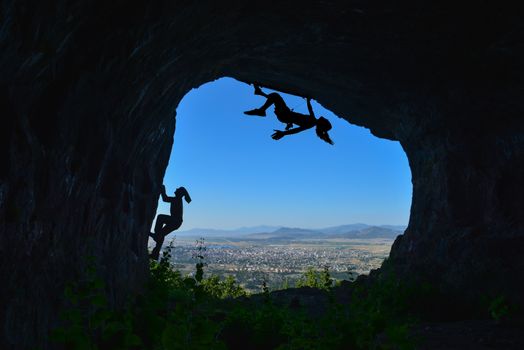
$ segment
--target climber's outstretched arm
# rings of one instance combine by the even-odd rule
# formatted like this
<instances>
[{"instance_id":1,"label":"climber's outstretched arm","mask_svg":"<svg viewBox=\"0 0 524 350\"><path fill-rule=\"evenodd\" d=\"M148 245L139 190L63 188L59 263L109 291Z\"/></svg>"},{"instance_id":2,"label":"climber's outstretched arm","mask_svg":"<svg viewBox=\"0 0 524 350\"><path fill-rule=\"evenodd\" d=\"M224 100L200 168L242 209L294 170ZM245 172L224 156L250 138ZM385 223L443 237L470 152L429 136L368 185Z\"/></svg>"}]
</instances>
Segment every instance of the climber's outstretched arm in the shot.
<instances>
[{"instance_id":1,"label":"climber's outstretched arm","mask_svg":"<svg viewBox=\"0 0 524 350\"><path fill-rule=\"evenodd\" d=\"M302 127L298 127L284 131L278 130L273 130L276 132L271 135L271 136L273 139L278 140L285 136L293 134L296 134L311 128L314 126L300 126Z\"/></svg>"},{"instance_id":2,"label":"climber's outstretched arm","mask_svg":"<svg viewBox=\"0 0 524 350\"><path fill-rule=\"evenodd\" d=\"M307 106L310 116L315 117L311 103L311 98L307 97L309 98L306 98L307 102Z\"/></svg>"},{"instance_id":3,"label":"climber's outstretched arm","mask_svg":"<svg viewBox=\"0 0 524 350\"><path fill-rule=\"evenodd\" d=\"M162 200L165 202L171 202L174 198L175 197L171 197L167 196L166 191L166 189L164 185L162 185L161 194Z\"/></svg>"}]
</instances>

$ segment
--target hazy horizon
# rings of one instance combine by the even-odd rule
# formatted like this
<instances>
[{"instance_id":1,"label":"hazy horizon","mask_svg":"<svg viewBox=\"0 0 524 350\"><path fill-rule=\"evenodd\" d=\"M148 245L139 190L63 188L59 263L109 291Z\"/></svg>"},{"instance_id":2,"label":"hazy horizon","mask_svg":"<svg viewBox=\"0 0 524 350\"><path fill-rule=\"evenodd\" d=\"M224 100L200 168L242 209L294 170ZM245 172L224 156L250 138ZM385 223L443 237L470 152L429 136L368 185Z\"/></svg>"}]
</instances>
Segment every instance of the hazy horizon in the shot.
<instances>
[{"instance_id":1,"label":"hazy horizon","mask_svg":"<svg viewBox=\"0 0 524 350\"><path fill-rule=\"evenodd\" d=\"M301 226L276 225L256 224L247 226L231 227L220 228L214 227L194 227L186 229L184 228L184 224L178 231L181 232L198 229L208 229L215 230L232 231L251 228L262 227L294 228L309 229L314 230L323 229L331 227L336 227L350 225L357 225L378 226L376 227L385 226L400 226L407 227L409 224L394 224L388 223L372 224L361 222L356 222L352 223L338 224L326 226L311 227Z\"/></svg>"}]
</instances>

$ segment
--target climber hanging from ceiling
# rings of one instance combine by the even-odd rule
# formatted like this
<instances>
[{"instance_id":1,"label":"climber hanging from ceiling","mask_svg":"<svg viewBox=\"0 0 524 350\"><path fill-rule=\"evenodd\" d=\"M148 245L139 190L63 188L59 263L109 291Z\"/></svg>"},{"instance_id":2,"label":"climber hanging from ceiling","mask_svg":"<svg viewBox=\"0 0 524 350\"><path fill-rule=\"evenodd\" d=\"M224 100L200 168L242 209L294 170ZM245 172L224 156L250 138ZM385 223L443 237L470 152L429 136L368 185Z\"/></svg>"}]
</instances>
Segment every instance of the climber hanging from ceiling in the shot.
<instances>
[{"instance_id":1,"label":"climber hanging from ceiling","mask_svg":"<svg viewBox=\"0 0 524 350\"><path fill-rule=\"evenodd\" d=\"M265 117L267 109L274 104L274 112L278 120L286 124L285 131L279 130L275 130L271 137L277 141L285 136L298 133L311 128L316 127L316 133L319 138L332 145L334 144L327 132L333 127L327 119L323 117L316 118L313 111L310 97L306 98L309 115L299 113L295 112L288 107L280 94L274 92L267 94L263 92L259 85L254 84L254 94L265 97L266 101L261 107L244 112L244 114L249 115Z\"/></svg>"},{"instance_id":2,"label":"climber hanging from ceiling","mask_svg":"<svg viewBox=\"0 0 524 350\"><path fill-rule=\"evenodd\" d=\"M149 234L155 241L157 243L150 256L151 258L157 260L165 237L170 233L176 230L182 225L183 219L183 204L182 199L185 199L187 203L192 202L188 192L183 186L176 189L174 198L167 196L165 186L162 185L161 197L164 202L170 203L170 215L160 214L157 217L154 232Z\"/></svg>"}]
</instances>

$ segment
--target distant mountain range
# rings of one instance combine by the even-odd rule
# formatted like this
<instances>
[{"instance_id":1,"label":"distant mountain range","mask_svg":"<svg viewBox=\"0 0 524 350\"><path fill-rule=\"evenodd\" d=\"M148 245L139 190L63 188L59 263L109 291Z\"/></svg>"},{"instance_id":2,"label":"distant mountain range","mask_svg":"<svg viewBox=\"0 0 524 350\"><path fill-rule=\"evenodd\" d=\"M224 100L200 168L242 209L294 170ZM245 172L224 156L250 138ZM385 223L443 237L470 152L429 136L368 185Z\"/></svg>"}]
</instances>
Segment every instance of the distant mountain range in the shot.
<instances>
[{"instance_id":1,"label":"distant mountain range","mask_svg":"<svg viewBox=\"0 0 524 350\"><path fill-rule=\"evenodd\" d=\"M181 234L190 236L221 237L235 237L250 234L262 232L273 232L281 228L281 226L276 226L258 225L260 226L247 227L243 227L235 229L227 230L219 229L197 228L192 229L183 231L176 231L175 234Z\"/></svg>"},{"instance_id":2,"label":"distant mountain range","mask_svg":"<svg viewBox=\"0 0 524 350\"><path fill-rule=\"evenodd\" d=\"M359 223L329 227L320 229L308 229L273 226L264 226L244 227L232 230L204 229L197 228L174 233L186 236L219 237L236 238L240 238L252 240L284 240L307 239L330 239L334 238L363 239L382 238L393 239L404 232L407 226L399 225L382 225L376 226Z\"/></svg>"}]
</instances>

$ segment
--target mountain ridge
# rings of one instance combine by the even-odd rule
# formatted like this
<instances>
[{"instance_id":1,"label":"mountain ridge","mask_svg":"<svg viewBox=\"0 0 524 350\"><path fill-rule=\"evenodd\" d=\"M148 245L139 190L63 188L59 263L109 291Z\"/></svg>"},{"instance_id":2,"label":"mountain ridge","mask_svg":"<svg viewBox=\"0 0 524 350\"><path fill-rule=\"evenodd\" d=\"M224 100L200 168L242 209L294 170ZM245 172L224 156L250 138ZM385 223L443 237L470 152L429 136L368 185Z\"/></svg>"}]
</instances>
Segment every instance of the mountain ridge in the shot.
<instances>
[{"instance_id":1,"label":"mountain ridge","mask_svg":"<svg viewBox=\"0 0 524 350\"><path fill-rule=\"evenodd\" d=\"M175 232L174 234L182 234L186 236L223 237L242 237L250 239L293 239L316 238L394 238L403 232L407 226L401 225L371 225L359 223L349 224L316 229L310 229L293 227L262 225L250 227L243 227L236 229L229 230L221 229L214 229L196 228L184 231Z\"/></svg>"}]
</instances>

